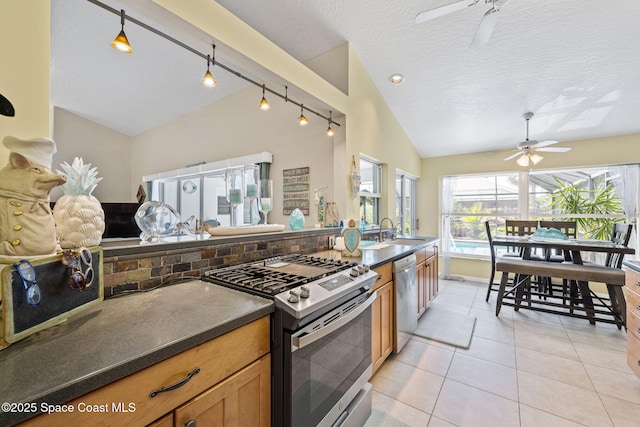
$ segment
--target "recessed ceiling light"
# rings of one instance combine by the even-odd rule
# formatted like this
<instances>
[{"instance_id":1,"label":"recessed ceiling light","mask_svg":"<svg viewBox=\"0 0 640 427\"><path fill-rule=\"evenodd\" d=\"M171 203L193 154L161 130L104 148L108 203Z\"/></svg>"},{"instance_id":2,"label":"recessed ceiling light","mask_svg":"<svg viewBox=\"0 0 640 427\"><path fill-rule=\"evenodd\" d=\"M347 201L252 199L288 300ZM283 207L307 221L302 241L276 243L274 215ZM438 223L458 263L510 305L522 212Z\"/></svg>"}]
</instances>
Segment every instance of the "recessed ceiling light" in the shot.
<instances>
[{"instance_id":1,"label":"recessed ceiling light","mask_svg":"<svg viewBox=\"0 0 640 427\"><path fill-rule=\"evenodd\" d=\"M404 80L404 78L402 74L393 74L389 77L389 81L394 84L399 84L403 82Z\"/></svg>"}]
</instances>

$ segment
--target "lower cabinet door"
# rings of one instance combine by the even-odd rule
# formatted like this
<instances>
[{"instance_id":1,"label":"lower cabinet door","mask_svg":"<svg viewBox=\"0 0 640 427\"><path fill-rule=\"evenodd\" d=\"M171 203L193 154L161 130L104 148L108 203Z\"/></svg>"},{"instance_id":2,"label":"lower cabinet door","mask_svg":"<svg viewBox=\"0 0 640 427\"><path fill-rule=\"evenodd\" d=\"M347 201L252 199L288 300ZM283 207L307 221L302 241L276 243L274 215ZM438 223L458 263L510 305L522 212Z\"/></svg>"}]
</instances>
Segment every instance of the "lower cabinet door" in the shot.
<instances>
[{"instance_id":1,"label":"lower cabinet door","mask_svg":"<svg viewBox=\"0 0 640 427\"><path fill-rule=\"evenodd\" d=\"M146 426L149 427L173 427L173 413L170 413L155 421L148 425Z\"/></svg>"},{"instance_id":2,"label":"lower cabinet door","mask_svg":"<svg viewBox=\"0 0 640 427\"><path fill-rule=\"evenodd\" d=\"M270 425L271 412L270 393L270 354L260 359L178 408L174 411L175 425L189 427L228 426L261 426L266 427Z\"/></svg>"},{"instance_id":3,"label":"lower cabinet door","mask_svg":"<svg viewBox=\"0 0 640 427\"><path fill-rule=\"evenodd\" d=\"M372 306L372 368L374 374L377 371L393 350L393 325L394 313L393 280L376 289L377 297Z\"/></svg>"}]
</instances>

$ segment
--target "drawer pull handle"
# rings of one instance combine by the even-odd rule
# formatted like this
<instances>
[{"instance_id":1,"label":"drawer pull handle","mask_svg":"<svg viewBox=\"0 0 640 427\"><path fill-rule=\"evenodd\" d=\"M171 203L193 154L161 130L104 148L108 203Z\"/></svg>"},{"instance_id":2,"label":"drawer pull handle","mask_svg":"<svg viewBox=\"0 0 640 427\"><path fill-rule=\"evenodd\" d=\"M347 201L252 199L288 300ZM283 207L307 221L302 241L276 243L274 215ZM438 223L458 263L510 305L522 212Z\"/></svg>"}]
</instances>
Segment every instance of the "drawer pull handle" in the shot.
<instances>
[{"instance_id":1,"label":"drawer pull handle","mask_svg":"<svg viewBox=\"0 0 640 427\"><path fill-rule=\"evenodd\" d=\"M155 390L150 393L150 397L153 398L159 394L165 392L171 391L181 387L191 380L192 377L200 372L200 368L196 368L187 375L187 376L178 382L172 385Z\"/></svg>"},{"instance_id":2,"label":"drawer pull handle","mask_svg":"<svg viewBox=\"0 0 640 427\"><path fill-rule=\"evenodd\" d=\"M639 359L637 363L638 365L639 367L640 365L640 361Z\"/></svg>"},{"instance_id":3,"label":"drawer pull handle","mask_svg":"<svg viewBox=\"0 0 640 427\"><path fill-rule=\"evenodd\" d=\"M634 284L636 284L636 286L640 286L640 281L638 281Z\"/></svg>"}]
</instances>

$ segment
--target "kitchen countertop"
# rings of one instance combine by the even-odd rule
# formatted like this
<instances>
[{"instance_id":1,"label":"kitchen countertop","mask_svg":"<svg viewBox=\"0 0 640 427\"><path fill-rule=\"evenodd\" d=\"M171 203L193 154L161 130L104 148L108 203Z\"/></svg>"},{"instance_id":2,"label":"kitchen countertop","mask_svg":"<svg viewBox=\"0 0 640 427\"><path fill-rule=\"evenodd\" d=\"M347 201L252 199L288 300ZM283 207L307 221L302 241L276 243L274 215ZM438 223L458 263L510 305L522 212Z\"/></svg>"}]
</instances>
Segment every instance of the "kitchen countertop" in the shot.
<instances>
[{"instance_id":1,"label":"kitchen countertop","mask_svg":"<svg viewBox=\"0 0 640 427\"><path fill-rule=\"evenodd\" d=\"M394 240L382 242L384 244L388 244L388 246L378 249L373 249L361 248L363 255L360 257L343 257L340 250L329 250L317 252L311 255L315 256L333 259L342 259L368 265L372 268L375 268L386 263L395 261L408 255L420 249L431 246L438 243L441 239L433 237L413 237L409 238L398 238Z\"/></svg>"},{"instance_id":2,"label":"kitchen countertop","mask_svg":"<svg viewBox=\"0 0 640 427\"><path fill-rule=\"evenodd\" d=\"M623 266L628 267L628 268L638 272L640 272L640 260L627 260L623 261Z\"/></svg>"},{"instance_id":3,"label":"kitchen countertop","mask_svg":"<svg viewBox=\"0 0 640 427\"><path fill-rule=\"evenodd\" d=\"M0 394L2 402L20 403L35 402L39 408L42 401L51 404L62 404L232 330L271 313L274 309L273 301L198 280L194 280L146 292L107 300L93 308L69 318L66 322L35 334L0 351ZM0 426L11 425L29 418L33 414L0 412Z\"/></svg>"}]
</instances>

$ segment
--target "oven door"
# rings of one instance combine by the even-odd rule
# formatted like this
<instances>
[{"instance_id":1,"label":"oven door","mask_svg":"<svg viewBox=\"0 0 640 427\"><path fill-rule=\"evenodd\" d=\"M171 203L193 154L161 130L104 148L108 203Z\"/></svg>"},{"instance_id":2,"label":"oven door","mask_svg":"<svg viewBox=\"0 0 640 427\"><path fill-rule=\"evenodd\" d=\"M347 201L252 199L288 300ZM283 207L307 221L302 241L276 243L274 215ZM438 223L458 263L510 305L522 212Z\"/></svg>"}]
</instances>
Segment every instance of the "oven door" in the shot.
<instances>
[{"instance_id":1,"label":"oven door","mask_svg":"<svg viewBox=\"0 0 640 427\"><path fill-rule=\"evenodd\" d=\"M290 349L285 354L285 382L285 417L289 418L291 426L331 426L338 418L371 377L372 368L371 341L371 305L376 297L375 292L367 292L347 302L297 331L291 332L285 330L285 341Z\"/></svg>"}]
</instances>

